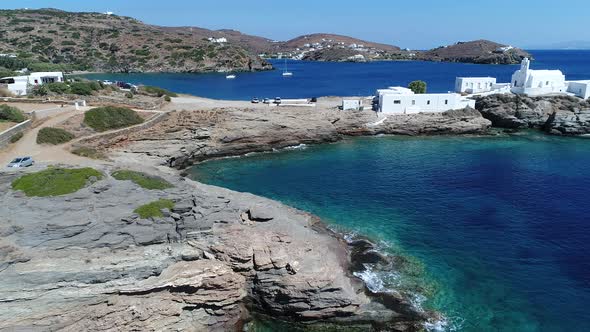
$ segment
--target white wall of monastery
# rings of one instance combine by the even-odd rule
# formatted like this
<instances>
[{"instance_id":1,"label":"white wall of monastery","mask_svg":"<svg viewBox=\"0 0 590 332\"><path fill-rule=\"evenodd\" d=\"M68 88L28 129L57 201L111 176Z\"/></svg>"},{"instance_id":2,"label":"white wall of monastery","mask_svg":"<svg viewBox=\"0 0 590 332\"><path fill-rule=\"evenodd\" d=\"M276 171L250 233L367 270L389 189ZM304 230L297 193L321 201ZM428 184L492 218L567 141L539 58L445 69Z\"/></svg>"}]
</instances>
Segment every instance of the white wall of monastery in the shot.
<instances>
[{"instance_id":1,"label":"white wall of monastery","mask_svg":"<svg viewBox=\"0 0 590 332\"><path fill-rule=\"evenodd\" d=\"M422 112L442 112L457 109L462 109L468 107L475 107L475 100L472 100L455 93L427 94L399 93L399 91L390 92L387 90L379 90L379 111L385 114L414 114Z\"/></svg>"},{"instance_id":2,"label":"white wall of monastery","mask_svg":"<svg viewBox=\"0 0 590 332\"><path fill-rule=\"evenodd\" d=\"M459 93L464 93L473 94L487 92L492 91L493 87L496 83L497 79L490 77L457 77L455 84L455 91Z\"/></svg>"}]
</instances>

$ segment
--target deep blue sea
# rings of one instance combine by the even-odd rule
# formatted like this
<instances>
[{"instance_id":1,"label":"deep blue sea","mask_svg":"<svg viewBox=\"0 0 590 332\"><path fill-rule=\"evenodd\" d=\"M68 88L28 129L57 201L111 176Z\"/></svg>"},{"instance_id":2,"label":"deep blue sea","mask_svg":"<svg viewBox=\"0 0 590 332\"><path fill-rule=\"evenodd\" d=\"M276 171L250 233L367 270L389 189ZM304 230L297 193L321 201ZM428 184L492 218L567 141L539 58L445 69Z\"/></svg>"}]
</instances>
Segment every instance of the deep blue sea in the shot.
<instances>
[{"instance_id":1,"label":"deep blue sea","mask_svg":"<svg viewBox=\"0 0 590 332\"><path fill-rule=\"evenodd\" d=\"M412 276L431 289L423 307L440 310L448 319L447 331L590 331L590 143L588 139L551 137L535 133L526 133L519 136L487 137L448 137L414 138L388 136L350 139L339 143L207 162L191 169L192 177L204 182L273 198L318 215L329 224L342 231L367 235L379 241L386 250L414 258L417 267ZM404 277L391 272L378 275L387 287L397 287Z\"/></svg>"},{"instance_id":2,"label":"deep blue sea","mask_svg":"<svg viewBox=\"0 0 590 332\"><path fill-rule=\"evenodd\" d=\"M136 84L155 85L177 92L217 99L242 100L249 100L254 97L263 98L273 98L279 96L285 98L304 98L326 96L364 96L373 95L376 89L399 85L404 86L414 80L427 81L429 92L446 92L454 89L455 77L460 76L488 76L497 77L500 82L509 82L512 74L519 66L465 64L459 63L442 63L411 61L356 63L326 63L289 60L287 67L295 76L286 78L281 75L285 63L281 60L271 60L277 70L257 73L237 73L236 80L227 80L224 74L100 74L85 75L89 78L124 81ZM590 51L531 51L537 60L532 63L532 68L545 69L561 69L569 80L590 79Z\"/></svg>"}]
</instances>

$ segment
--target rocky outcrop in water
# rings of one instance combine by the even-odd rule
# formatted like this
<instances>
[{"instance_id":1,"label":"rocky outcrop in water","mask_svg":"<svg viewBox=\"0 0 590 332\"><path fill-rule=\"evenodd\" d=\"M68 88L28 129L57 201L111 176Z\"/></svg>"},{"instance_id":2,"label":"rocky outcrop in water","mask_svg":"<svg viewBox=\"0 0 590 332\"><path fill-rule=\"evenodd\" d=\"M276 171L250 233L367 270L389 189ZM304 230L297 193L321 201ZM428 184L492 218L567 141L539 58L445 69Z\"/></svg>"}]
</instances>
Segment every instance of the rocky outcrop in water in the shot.
<instances>
[{"instance_id":1,"label":"rocky outcrop in water","mask_svg":"<svg viewBox=\"0 0 590 332\"><path fill-rule=\"evenodd\" d=\"M562 96L531 97L508 94L500 94L483 97L477 100L476 109L487 119L491 120L494 127L516 129L531 128L542 129L549 133L553 134L576 135L590 131L587 115L590 106L589 102L576 97Z\"/></svg>"},{"instance_id":2,"label":"rocky outcrop in water","mask_svg":"<svg viewBox=\"0 0 590 332\"><path fill-rule=\"evenodd\" d=\"M241 155L252 152L261 152L304 144L313 144L339 141L347 136L387 134L408 135L434 135L479 134L486 133L491 123L474 110L464 110L433 114L391 115L385 119L370 111L360 112L280 107L268 109L219 109L203 111L182 111L169 113L166 119L147 129L112 138L83 142L83 144L105 149L115 149L129 153L151 156L159 160L168 160L169 165L176 168L183 168L197 162L212 158Z\"/></svg>"},{"instance_id":3,"label":"rocky outcrop in water","mask_svg":"<svg viewBox=\"0 0 590 332\"><path fill-rule=\"evenodd\" d=\"M127 181L118 181L108 177L73 194L47 198L31 198L10 189L10 182L17 175L4 173L0 177L2 223L0 227L0 331L42 331L51 330L74 331L160 331L164 330L207 331L240 330L252 312L299 324L320 324L363 329L384 329L398 331L417 331L430 316L413 308L408 300L403 297L381 303L366 295L363 284L350 276L347 244L322 227L317 218L267 199L200 184L184 179L170 179L176 188L159 191L145 190ZM162 210L162 217L142 219L131 211L139 206L161 198L174 200L175 206L170 210Z\"/></svg>"}]
</instances>

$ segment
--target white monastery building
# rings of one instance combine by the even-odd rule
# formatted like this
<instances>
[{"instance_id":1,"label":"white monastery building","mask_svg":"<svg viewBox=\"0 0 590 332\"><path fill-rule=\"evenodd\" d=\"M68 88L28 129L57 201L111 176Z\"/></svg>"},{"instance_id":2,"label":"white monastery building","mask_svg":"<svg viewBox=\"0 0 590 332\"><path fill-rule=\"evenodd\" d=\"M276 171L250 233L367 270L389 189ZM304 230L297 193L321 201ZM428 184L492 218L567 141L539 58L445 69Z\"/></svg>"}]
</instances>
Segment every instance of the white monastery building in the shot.
<instances>
[{"instance_id":1,"label":"white monastery building","mask_svg":"<svg viewBox=\"0 0 590 332\"><path fill-rule=\"evenodd\" d=\"M459 93L475 94L480 93L492 91L493 87L496 83L497 78L487 77L457 77L455 84L455 91Z\"/></svg>"},{"instance_id":2,"label":"white monastery building","mask_svg":"<svg viewBox=\"0 0 590 332\"><path fill-rule=\"evenodd\" d=\"M456 78L455 91L459 93L473 95L486 95L500 93L511 93L532 96L536 96L556 94L563 94L574 95L581 98L586 99L590 98L590 80L574 81L566 81L565 75L559 70L536 70L530 69L530 60L526 58L522 61L520 69L515 72L510 83L496 83L496 78L486 77L460 77Z\"/></svg>"},{"instance_id":3,"label":"white monastery building","mask_svg":"<svg viewBox=\"0 0 590 332\"><path fill-rule=\"evenodd\" d=\"M573 94L583 99L589 99L590 97L590 80L586 80L582 81L568 81L568 92Z\"/></svg>"},{"instance_id":4,"label":"white monastery building","mask_svg":"<svg viewBox=\"0 0 590 332\"><path fill-rule=\"evenodd\" d=\"M567 86L564 74L559 70L530 70L530 60L526 58L521 62L521 68L513 74L511 84L512 86L511 91L516 94L523 94L531 96L535 96L558 93L565 93L567 90Z\"/></svg>"},{"instance_id":5,"label":"white monastery building","mask_svg":"<svg viewBox=\"0 0 590 332\"><path fill-rule=\"evenodd\" d=\"M414 114L422 112L442 112L457 109L462 109L468 107L475 108L475 100L467 98L456 93L419 94L415 94L412 90L402 87L389 87L391 88L377 90L376 97L378 100L378 111L387 114Z\"/></svg>"},{"instance_id":6,"label":"white monastery building","mask_svg":"<svg viewBox=\"0 0 590 332\"><path fill-rule=\"evenodd\" d=\"M0 87L4 87L14 94L18 96L26 95L32 87L49 83L60 82L64 82L63 72L34 72L27 76L22 76L8 77L0 78Z\"/></svg>"}]
</instances>

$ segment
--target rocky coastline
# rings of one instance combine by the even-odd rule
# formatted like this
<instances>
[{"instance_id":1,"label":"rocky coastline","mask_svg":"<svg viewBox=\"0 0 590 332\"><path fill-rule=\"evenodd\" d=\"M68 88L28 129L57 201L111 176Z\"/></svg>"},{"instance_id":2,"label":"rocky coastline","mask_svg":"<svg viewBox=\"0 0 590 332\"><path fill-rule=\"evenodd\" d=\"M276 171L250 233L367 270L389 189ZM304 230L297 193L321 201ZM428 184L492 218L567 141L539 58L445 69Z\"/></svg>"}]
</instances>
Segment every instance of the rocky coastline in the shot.
<instances>
[{"instance_id":1,"label":"rocky coastline","mask_svg":"<svg viewBox=\"0 0 590 332\"><path fill-rule=\"evenodd\" d=\"M352 273L363 268L363 264L385 262L390 258L374 252L372 243L361 238L349 245L338 236L325 228L317 218L309 214L257 196L205 185L172 175L165 176L175 187L164 190L149 190L141 188L129 181L117 181L109 175L116 169L101 168L104 177L73 194L60 197L32 198L10 188L11 181L18 177L18 173L5 173L0 176L3 204L0 208L4 221L0 228L0 271L3 281L0 291L0 330L35 330L96 331L141 330L239 331L256 315L268 316L309 331L317 328L408 331L421 331L425 323L440 318L436 313L416 310L406 294L370 292ZM162 211L163 217L143 219L132 212L134 207L147 201L166 198L176 202L172 209ZM152 169L153 174L162 175L159 171Z\"/></svg>"},{"instance_id":2,"label":"rocky coastline","mask_svg":"<svg viewBox=\"0 0 590 332\"><path fill-rule=\"evenodd\" d=\"M368 136L384 134L401 135L476 135L487 134L492 122L484 119L480 113L472 109L450 111L438 114L420 114L379 117L373 111L360 111L354 112L325 109L308 109L282 107L269 109L248 109L224 108L196 111L176 111L166 114L164 119L147 129L116 136L108 136L80 142L81 145L108 151L116 150L121 158L145 158L147 162L166 165L178 169L183 169L199 162L214 158L238 156L253 152L265 152L303 144L316 144L336 142L350 136Z\"/></svg>"},{"instance_id":3,"label":"rocky coastline","mask_svg":"<svg viewBox=\"0 0 590 332\"><path fill-rule=\"evenodd\" d=\"M0 208L4 221L0 226L0 276L4 279L0 291L0 330L50 330L79 331L152 330L239 331L256 320L275 320L303 330L326 330L422 331L426 325L444 319L439 313L421 310L413 303L411 294L396 290L380 291L372 289L357 276L370 266L395 267L396 258L379 253L369 239L357 238L348 241L325 227L317 217L261 197L197 183L180 176L179 170L209 159L269 151L298 145L336 142L350 136L391 135L487 135L492 126L511 129L538 128L550 134L573 135L588 133L589 123L584 117L589 103L574 98L564 97L527 98L519 96L496 95L478 99L477 108L430 114L401 115L381 117L370 111L339 111L334 109L280 108L240 108L230 107L169 111L149 126L80 140L77 144L109 152L113 163L99 168L104 178L71 195L45 198L32 198L12 189L10 183L20 175L12 172L0 173L0 186L3 204ZM116 181L110 174L118 168L134 169L167 179L174 187L163 190L146 190L128 181ZM174 208L162 211L163 217L142 219L132 211L138 206L157 199L168 199L174 202Z\"/></svg>"},{"instance_id":4,"label":"rocky coastline","mask_svg":"<svg viewBox=\"0 0 590 332\"><path fill-rule=\"evenodd\" d=\"M572 96L555 96L533 97L514 95L492 95L477 99L476 108L484 117L492 122L493 127L511 129L525 129L529 128L541 130L550 135L576 136L590 133L590 102Z\"/></svg>"}]
</instances>

